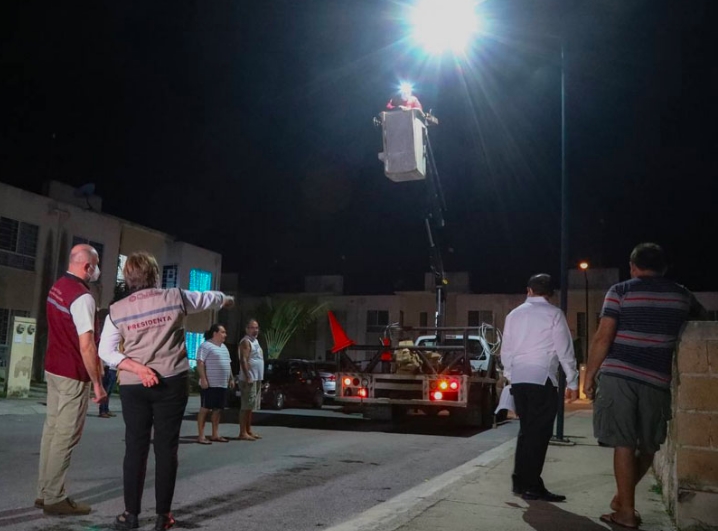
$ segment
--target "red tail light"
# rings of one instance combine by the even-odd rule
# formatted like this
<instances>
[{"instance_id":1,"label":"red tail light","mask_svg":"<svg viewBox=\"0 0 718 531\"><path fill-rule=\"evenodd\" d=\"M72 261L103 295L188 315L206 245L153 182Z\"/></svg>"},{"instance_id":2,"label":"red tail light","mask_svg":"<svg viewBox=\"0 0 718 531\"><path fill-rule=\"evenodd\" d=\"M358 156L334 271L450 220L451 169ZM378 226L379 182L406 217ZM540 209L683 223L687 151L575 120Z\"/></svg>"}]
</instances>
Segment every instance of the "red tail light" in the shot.
<instances>
[{"instance_id":1,"label":"red tail light","mask_svg":"<svg viewBox=\"0 0 718 531\"><path fill-rule=\"evenodd\" d=\"M450 389L453 390L457 390L459 387L459 385L457 381L451 381L449 385Z\"/></svg>"},{"instance_id":2,"label":"red tail light","mask_svg":"<svg viewBox=\"0 0 718 531\"><path fill-rule=\"evenodd\" d=\"M352 383L352 379L347 377L347 378L344 379L343 382L345 386L350 386Z\"/></svg>"},{"instance_id":3,"label":"red tail light","mask_svg":"<svg viewBox=\"0 0 718 531\"><path fill-rule=\"evenodd\" d=\"M367 390L363 388L360 388L357 392L358 396L365 398L367 395Z\"/></svg>"},{"instance_id":4,"label":"red tail light","mask_svg":"<svg viewBox=\"0 0 718 531\"><path fill-rule=\"evenodd\" d=\"M330 375L327 379L330 381L334 381L336 380L336 376L334 375Z\"/></svg>"},{"instance_id":5,"label":"red tail light","mask_svg":"<svg viewBox=\"0 0 718 531\"><path fill-rule=\"evenodd\" d=\"M443 393L440 391L436 391L432 394L432 398L435 400L442 400L443 398Z\"/></svg>"}]
</instances>

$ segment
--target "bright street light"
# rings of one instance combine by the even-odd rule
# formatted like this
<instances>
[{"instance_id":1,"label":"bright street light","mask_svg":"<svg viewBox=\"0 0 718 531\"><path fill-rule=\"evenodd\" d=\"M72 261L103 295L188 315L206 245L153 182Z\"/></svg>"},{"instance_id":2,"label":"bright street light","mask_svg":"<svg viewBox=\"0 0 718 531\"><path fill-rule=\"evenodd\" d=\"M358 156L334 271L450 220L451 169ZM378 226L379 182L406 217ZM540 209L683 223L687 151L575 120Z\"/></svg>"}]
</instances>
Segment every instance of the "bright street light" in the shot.
<instances>
[{"instance_id":1,"label":"bright street light","mask_svg":"<svg viewBox=\"0 0 718 531\"><path fill-rule=\"evenodd\" d=\"M448 50L458 54L463 53L470 43L473 36L479 29L479 22L476 12L476 0L419 0L417 4L411 8L411 23L413 27L412 36L415 42L431 54L440 54Z\"/></svg>"}]
</instances>

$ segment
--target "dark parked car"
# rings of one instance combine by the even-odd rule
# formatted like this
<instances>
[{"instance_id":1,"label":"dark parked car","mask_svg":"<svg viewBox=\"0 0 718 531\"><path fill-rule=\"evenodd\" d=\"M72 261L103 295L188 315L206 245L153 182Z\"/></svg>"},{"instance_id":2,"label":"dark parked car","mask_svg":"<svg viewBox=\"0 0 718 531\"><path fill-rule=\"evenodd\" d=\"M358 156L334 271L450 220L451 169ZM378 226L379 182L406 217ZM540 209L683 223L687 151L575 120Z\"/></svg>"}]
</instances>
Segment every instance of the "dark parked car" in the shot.
<instances>
[{"instance_id":1,"label":"dark parked car","mask_svg":"<svg viewBox=\"0 0 718 531\"><path fill-rule=\"evenodd\" d=\"M262 406L274 409L282 409L287 404L305 404L317 408L321 408L324 402L323 380L310 361L293 359L287 360L268 360L265 364L264 382L262 388Z\"/></svg>"}]
</instances>

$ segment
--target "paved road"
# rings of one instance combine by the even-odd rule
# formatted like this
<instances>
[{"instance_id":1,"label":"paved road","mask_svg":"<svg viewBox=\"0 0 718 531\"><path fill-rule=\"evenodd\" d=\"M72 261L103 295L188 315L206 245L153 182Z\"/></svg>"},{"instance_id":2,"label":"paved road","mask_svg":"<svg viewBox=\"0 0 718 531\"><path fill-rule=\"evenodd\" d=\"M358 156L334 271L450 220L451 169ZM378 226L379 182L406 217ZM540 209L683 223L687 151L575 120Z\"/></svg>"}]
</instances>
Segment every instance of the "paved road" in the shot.
<instances>
[{"instance_id":1,"label":"paved road","mask_svg":"<svg viewBox=\"0 0 718 531\"><path fill-rule=\"evenodd\" d=\"M260 441L219 443L208 446L195 445L196 425L194 420L197 409L195 401L190 403L183 427L180 451L180 470L175 499L175 512L179 529L237 529L302 531L319 529L338 524L378 504L460 465L514 437L518 429L514 422L485 432L452 427L446 418L411 418L399 424L375 422L331 408L320 411L294 409L256 414L256 431L265 437ZM0 479L0 529L70 531L85 529L111 529L114 515L122 511L121 463L123 452L123 424L121 418L105 419L89 416L82 442L74 454L69 480L70 495L93 505L93 513L83 518L51 518L30 507L34 494L37 462L43 415L5 415L1 417L0 446L3 463ZM153 462L151 457L145 494L142 525L150 525L154 515ZM224 436L237 436L236 412L231 410L224 416L221 431Z\"/></svg>"}]
</instances>

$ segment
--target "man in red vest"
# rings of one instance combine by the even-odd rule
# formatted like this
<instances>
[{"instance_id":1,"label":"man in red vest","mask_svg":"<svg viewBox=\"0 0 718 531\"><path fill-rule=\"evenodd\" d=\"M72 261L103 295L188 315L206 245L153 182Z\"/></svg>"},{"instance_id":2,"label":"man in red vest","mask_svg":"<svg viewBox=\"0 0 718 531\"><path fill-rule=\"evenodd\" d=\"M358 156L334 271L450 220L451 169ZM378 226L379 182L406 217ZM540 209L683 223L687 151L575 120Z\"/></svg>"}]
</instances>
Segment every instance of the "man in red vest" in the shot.
<instances>
[{"instance_id":1,"label":"man in red vest","mask_svg":"<svg viewBox=\"0 0 718 531\"><path fill-rule=\"evenodd\" d=\"M98 404L107 398L102 383L102 369L97 352L98 327L96 317L96 304L87 283L97 281L100 274L98 253L92 246L82 244L72 247L67 272L54 283L48 295L46 307L48 326L48 342L45 359L47 390L47 409L41 445L37 497L34 507L41 508L47 515L86 515L92 510L89 505L77 503L65 494L65 481L73 450L81 438L88 406L91 383L95 394L93 401Z\"/></svg>"}]
</instances>

